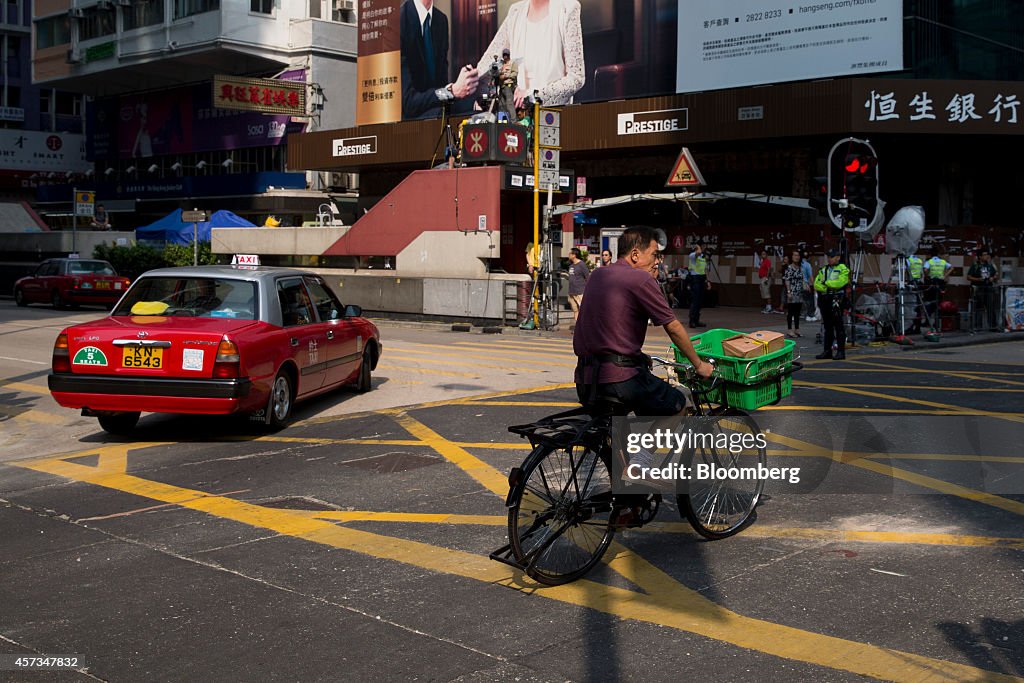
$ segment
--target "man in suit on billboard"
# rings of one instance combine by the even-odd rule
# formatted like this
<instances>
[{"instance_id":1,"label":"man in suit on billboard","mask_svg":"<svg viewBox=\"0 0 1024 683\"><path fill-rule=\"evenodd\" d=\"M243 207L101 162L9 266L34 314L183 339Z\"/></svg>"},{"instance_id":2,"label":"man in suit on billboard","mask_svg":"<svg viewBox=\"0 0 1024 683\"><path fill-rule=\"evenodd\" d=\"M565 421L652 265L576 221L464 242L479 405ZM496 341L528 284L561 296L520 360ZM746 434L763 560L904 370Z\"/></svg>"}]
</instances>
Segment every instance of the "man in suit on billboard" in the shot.
<instances>
[{"instance_id":1,"label":"man in suit on billboard","mask_svg":"<svg viewBox=\"0 0 1024 683\"><path fill-rule=\"evenodd\" d=\"M405 0L401 7L400 22L402 106L402 119L435 118L442 115L442 104L465 98L473 94L477 90L478 73L476 67L467 65L460 68L458 76L454 82L449 81L449 24L447 16L433 6L433 0Z\"/></svg>"}]
</instances>

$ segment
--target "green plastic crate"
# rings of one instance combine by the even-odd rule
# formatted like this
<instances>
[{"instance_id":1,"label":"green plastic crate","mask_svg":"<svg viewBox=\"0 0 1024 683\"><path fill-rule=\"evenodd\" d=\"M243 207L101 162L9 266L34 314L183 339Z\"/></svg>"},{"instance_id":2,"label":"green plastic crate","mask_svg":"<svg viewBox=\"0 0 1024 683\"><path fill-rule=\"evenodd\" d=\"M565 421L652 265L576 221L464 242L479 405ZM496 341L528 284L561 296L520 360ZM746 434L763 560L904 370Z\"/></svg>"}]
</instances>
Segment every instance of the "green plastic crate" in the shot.
<instances>
[{"instance_id":1,"label":"green plastic crate","mask_svg":"<svg viewBox=\"0 0 1024 683\"><path fill-rule=\"evenodd\" d=\"M691 338L696 351L701 357L715 359L720 375L729 382L709 394L707 399L715 403L723 403L723 396L730 406L747 410L752 410L775 403L779 399L790 395L792 391L792 375L785 376L781 383L770 377L778 370L792 364L796 343L792 340L785 340L783 348L772 353L754 358L737 358L723 354L722 344L724 340L744 333L725 329L712 329ZM671 348L677 362L689 365L688 361L673 344Z\"/></svg>"}]
</instances>

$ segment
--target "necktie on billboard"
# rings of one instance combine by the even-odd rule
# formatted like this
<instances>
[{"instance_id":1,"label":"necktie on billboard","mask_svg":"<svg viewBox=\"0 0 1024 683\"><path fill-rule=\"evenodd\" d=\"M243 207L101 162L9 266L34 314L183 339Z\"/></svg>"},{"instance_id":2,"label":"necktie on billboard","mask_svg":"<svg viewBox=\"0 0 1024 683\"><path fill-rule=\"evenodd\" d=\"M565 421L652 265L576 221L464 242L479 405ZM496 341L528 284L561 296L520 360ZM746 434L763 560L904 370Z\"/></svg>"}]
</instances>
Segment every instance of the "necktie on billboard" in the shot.
<instances>
[{"instance_id":1,"label":"necktie on billboard","mask_svg":"<svg viewBox=\"0 0 1024 683\"><path fill-rule=\"evenodd\" d=\"M431 32L431 15L427 13L423 26L423 36L426 61L426 66L428 74L428 85L433 87L436 78L434 52L433 48Z\"/></svg>"}]
</instances>

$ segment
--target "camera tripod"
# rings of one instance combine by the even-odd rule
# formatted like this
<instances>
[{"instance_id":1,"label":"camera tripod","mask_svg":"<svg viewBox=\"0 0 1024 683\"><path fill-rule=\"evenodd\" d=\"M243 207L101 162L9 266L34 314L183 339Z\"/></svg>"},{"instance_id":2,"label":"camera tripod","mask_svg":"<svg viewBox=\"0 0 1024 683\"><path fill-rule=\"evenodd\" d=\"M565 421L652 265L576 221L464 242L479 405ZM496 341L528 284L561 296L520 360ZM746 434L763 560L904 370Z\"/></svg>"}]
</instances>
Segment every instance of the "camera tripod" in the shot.
<instances>
[{"instance_id":1,"label":"camera tripod","mask_svg":"<svg viewBox=\"0 0 1024 683\"><path fill-rule=\"evenodd\" d=\"M450 118L451 114L451 101L445 101L441 103L442 109L442 128L434 147L430 164L431 169L435 168L436 159L441 142L444 140L446 145L446 153L445 162L447 163L449 158L458 158L460 155L457 147L454 133L452 129Z\"/></svg>"}]
</instances>

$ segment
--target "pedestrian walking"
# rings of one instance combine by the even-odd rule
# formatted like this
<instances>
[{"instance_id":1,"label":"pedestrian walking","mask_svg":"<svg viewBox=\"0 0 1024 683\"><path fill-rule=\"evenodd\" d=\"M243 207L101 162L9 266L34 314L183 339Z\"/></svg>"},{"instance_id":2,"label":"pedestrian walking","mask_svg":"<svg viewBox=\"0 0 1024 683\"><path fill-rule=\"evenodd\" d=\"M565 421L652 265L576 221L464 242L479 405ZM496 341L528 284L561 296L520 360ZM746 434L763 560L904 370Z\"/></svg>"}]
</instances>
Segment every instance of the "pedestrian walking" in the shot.
<instances>
[{"instance_id":1,"label":"pedestrian walking","mask_svg":"<svg viewBox=\"0 0 1024 683\"><path fill-rule=\"evenodd\" d=\"M579 249L574 247L570 251L568 259L570 264L568 270L568 300L572 310L574 323L577 321L586 283L590 274L589 266L581 259L582 253Z\"/></svg>"},{"instance_id":2,"label":"pedestrian walking","mask_svg":"<svg viewBox=\"0 0 1024 683\"><path fill-rule=\"evenodd\" d=\"M707 280L707 258L703 250L702 242L697 242L689 257L690 304L689 311L689 327L694 328L707 327L704 323L699 322L705 290L710 288L710 284Z\"/></svg>"},{"instance_id":3,"label":"pedestrian walking","mask_svg":"<svg viewBox=\"0 0 1024 683\"><path fill-rule=\"evenodd\" d=\"M783 275L783 288L787 295L786 303L787 325L787 335L794 338L802 336L800 332L800 316L805 294L809 287L805 280L800 251L794 251L790 261Z\"/></svg>"},{"instance_id":4,"label":"pedestrian walking","mask_svg":"<svg viewBox=\"0 0 1024 683\"><path fill-rule=\"evenodd\" d=\"M813 285L814 278L813 269L809 259L807 259L805 255L801 250L800 255L801 258L800 262L805 284L804 297L803 303L806 314L805 321L810 322L816 322L818 318L816 309Z\"/></svg>"},{"instance_id":5,"label":"pedestrian walking","mask_svg":"<svg viewBox=\"0 0 1024 683\"><path fill-rule=\"evenodd\" d=\"M846 307L846 296L845 289L850 282L848 266L840 263L840 252L836 249L832 249L827 252L828 264L819 271L813 287L818 293L818 301L823 320L824 330L824 351L814 358L841 360L845 359L845 331L843 323L843 312ZM833 341L836 345L836 354L832 351Z\"/></svg>"},{"instance_id":6,"label":"pedestrian walking","mask_svg":"<svg viewBox=\"0 0 1024 683\"><path fill-rule=\"evenodd\" d=\"M771 260L768 256L767 250L762 249L760 252L760 261L758 265L758 272L760 296L764 303L763 313L772 313L771 296L772 264Z\"/></svg>"},{"instance_id":7,"label":"pedestrian walking","mask_svg":"<svg viewBox=\"0 0 1024 683\"><path fill-rule=\"evenodd\" d=\"M978 257L969 270L967 278L972 285L973 293L973 329L982 329L982 308L987 312L988 326L989 331L1002 331L998 323L998 305L999 299L996 285L999 279L999 274L997 268L991 261L991 252L986 248L981 248Z\"/></svg>"}]
</instances>

